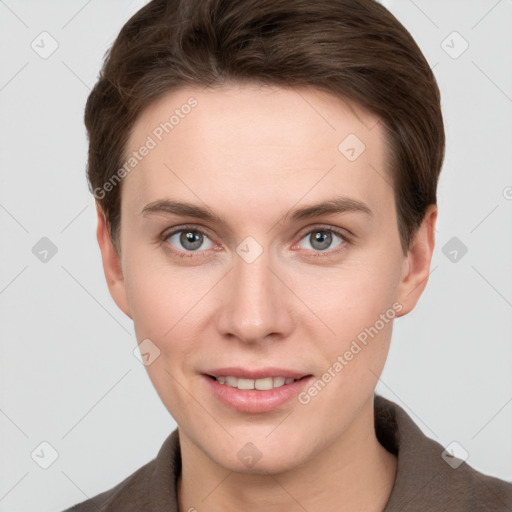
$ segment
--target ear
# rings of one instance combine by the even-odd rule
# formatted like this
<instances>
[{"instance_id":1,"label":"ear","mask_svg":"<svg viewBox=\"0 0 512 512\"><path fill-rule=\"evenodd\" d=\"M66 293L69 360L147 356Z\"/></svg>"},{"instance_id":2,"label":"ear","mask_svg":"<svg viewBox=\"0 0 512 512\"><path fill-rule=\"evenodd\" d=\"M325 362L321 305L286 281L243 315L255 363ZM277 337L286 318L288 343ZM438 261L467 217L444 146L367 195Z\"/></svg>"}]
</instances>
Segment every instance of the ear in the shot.
<instances>
[{"instance_id":1,"label":"ear","mask_svg":"<svg viewBox=\"0 0 512 512\"><path fill-rule=\"evenodd\" d=\"M437 217L437 205L430 205L420 226L411 241L406 258L404 259L401 279L399 287L398 301L402 304L403 308L397 316L402 316L408 313L414 308L425 288L429 278L431 261L435 242L435 228Z\"/></svg>"},{"instance_id":2,"label":"ear","mask_svg":"<svg viewBox=\"0 0 512 512\"><path fill-rule=\"evenodd\" d=\"M97 238L100 249L105 277L111 296L117 305L128 317L132 318L127 296L120 257L115 250L111 239L109 227L104 213L100 205L96 202L97 217L98 221L97 226Z\"/></svg>"}]
</instances>

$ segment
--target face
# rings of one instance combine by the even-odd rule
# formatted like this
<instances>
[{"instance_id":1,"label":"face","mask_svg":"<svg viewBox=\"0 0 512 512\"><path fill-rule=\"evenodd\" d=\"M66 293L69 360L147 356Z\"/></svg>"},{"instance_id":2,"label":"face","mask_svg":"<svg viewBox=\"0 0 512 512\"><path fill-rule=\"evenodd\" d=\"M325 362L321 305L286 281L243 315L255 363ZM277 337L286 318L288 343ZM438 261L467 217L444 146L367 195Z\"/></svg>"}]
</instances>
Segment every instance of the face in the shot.
<instances>
[{"instance_id":1,"label":"face","mask_svg":"<svg viewBox=\"0 0 512 512\"><path fill-rule=\"evenodd\" d=\"M275 87L234 85L213 90L183 89L172 92L148 108L137 121L127 147L128 156L138 151L137 164L124 178L122 192L119 273L104 233L100 242L111 293L119 306L133 319L138 342L151 349L147 371L158 394L180 428L182 439L213 463L237 472L275 472L290 469L310 460L338 440L354 435L368 409L388 352L394 318L410 311L421 292L430 245L419 242L421 256L402 254L391 180L386 167L387 149L382 126L375 117L328 94L310 89L292 90ZM262 457L253 467L246 456ZM367 425L358 432L369 432L373 425Z\"/></svg>"}]
</instances>

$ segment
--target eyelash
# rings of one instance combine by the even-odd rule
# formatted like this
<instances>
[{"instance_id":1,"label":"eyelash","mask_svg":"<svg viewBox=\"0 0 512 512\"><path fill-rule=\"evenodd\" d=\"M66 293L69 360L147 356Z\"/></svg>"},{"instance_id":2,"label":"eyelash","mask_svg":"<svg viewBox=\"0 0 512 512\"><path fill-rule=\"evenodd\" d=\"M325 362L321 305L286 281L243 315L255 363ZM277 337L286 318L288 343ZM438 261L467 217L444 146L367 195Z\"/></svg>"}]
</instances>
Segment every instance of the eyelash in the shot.
<instances>
[{"instance_id":1,"label":"eyelash","mask_svg":"<svg viewBox=\"0 0 512 512\"><path fill-rule=\"evenodd\" d=\"M342 240L339 246L334 249L328 249L324 251L314 250L314 254L313 257L327 257L332 256L345 249L345 246L351 242L349 235L343 230L326 225L317 225L300 235L299 243L306 236L316 232L332 233L340 237ZM170 231L165 231L160 238L162 242L166 242L172 236L178 233L188 231L201 234L211 240L206 231L196 226L190 225L185 225L174 228ZM175 249L169 244L167 243L165 248L182 259L194 257L204 257L200 254L208 251L205 250L191 251L182 251Z\"/></svg>"}]
</instances>

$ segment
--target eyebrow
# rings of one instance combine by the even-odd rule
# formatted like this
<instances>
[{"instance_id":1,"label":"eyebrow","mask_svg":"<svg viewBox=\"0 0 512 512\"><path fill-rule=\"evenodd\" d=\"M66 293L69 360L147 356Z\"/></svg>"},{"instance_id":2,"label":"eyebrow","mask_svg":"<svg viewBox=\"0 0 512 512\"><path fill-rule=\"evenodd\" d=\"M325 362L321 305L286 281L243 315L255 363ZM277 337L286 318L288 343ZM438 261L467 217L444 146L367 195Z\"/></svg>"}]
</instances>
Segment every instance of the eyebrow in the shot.
<instances>
[{"instance_id":1,"label":"eyebrow","mask_svg":"<svg viewBox=\"0 0 512 512\"><path fill-rule=\"evenodd\" d=\"M288 221L293 222L309 219L325 215L339 214L351 212L361 212L373 218L373 212L366 204L358 200L346 197L335 197L330 199L317 203L289 210L283 217L282 222ZM141 212L142 217L152 214L171 214L196 218L202 220L220 224L226 223L222 217L216 214L210 208L176 200L162 199L150 203L143 208Z\"/></svg>"}]
</instances>

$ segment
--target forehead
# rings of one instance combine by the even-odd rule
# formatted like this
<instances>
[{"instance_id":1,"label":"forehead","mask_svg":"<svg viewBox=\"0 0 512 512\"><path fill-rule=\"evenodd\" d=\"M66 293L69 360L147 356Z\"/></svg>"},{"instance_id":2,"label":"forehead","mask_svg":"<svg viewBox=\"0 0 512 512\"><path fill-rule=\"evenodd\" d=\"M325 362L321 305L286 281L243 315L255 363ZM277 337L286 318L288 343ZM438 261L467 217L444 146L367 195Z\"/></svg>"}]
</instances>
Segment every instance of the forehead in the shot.
<instances>
[{"instance_id":1,"label":"forehead","mask_svg":"<svg viewBox=\"0 0 512 512\"><path fill-rule=\"evenodd\" d=\"M135 123L127 147L127 159L134 151L139 153L136 166L124 179L122 201L140 209L150 201L170 196L199 200L213 207L239 204L250 216L260 209L278 203L291 206L301 200L315 200L335 191L353 198L380 204L389 203L392 196L386 169L388 150L384 137L383 128L377 117L358 107L324 92L309 88L294 89L256 85L233 85L215 89L183 88L169 93L148 107ZM250 212L249 204L256 209Z\"/></svg>"}]
</instances>

